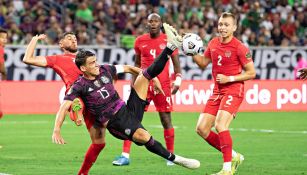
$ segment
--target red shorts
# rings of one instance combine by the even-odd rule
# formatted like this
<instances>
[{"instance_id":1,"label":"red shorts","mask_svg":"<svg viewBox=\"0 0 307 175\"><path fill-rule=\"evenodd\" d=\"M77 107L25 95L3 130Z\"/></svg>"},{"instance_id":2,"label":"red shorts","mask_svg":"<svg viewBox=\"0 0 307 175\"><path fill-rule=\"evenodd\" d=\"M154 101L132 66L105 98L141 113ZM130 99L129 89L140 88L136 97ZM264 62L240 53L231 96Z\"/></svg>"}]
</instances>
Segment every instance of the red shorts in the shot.
<instances>
[{"instance_id":1,"label":"red shorts","mask_svg":"<svg viewBox=\"0 0 307 175\"><path fill-rule=\"evenodd\" d=\"M152 85L149 85L147 97L147 101L150 103L152 101L153 101L157 112L171 112L173 109L173 107L171 95L171 88L169 87L162 87L163 90L165 94L165 97L164 95L160 93L161 94L155 94ZM145 108L145 111L149 110L148 109L148 104Z\"/></svg>"},{"instance_id":2,"label":"red shorts","mask_svg":"<svg viewBox=\"0 0 307 175\"><path fill-rule=\"evenodd\" d=\"M235 95L226 95L228 94L223 95L213 94L209 99L203 111L203 113L208 113L215 116L217 115L218 110L223 110L228 112L234 116L235 116L242 102L244 97L240 97Z\"/></svg>"},{"instance_id":3,"label":"red shorts","mask_svg":"<svg viewBox=\"0 0 307 175\"><path fill-rule=\"evenodd\" d=\"M88 130L89 131L92 126L93 126L95 121L95 117L94 116L90 114L90 111L89 113L86 109L83 111L84 121Z\"/></svg>"}]
</instances>

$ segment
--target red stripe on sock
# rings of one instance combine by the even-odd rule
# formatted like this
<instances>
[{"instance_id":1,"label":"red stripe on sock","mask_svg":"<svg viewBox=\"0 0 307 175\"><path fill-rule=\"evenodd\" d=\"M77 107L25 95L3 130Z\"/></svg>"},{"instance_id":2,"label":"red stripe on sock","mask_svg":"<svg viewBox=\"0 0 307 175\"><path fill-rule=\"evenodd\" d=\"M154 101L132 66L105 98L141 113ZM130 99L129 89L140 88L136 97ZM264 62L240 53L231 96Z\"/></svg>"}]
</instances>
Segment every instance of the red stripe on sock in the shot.
<instances>
[{"instance_id":1,"label":"red stripe on sock","mask_svg":"<svg viewBox=\"0 0 307 175\"><path fill-rule=\"evenodd\" d=\"M168 151L172 153L174 152L174 139L175 137L174 128L169 128L171 129L164 129L164 137L166 145Z\"/></svg>"},{"instance_id":2,"label":"red stripe on sock","mask_svg":"<svg viewBox=\"0 0 307 175\"><path fill-rule=\"evenodd\" d=\"M91 144L87 151L82 165L78 173L78 175L88 175L88 173L90 169L95 162L99 154L103 149L105 146L105 144Z\"/></svg>"},{"instance_id":3,"label":"red stripe on sock","mask_svg":"<svg viewBox=\"0 0 307 175\"><path fill-rule=\"evenodd\" d=\"M225 162L231 162L232 158L232 140L229 130L225 130L227 131L220 132L219 135L220 142L221 146L221 150L223 154L224 163Z\"/></svg>"},{"instance_id":4,"label":"red stripe on sock","mask_svg":"<svg viewBox=\"0 0 307 175\"><path fill-rule=\"evenodd\" d=\"M123 147L123 152L126 153L130 154L131 144L133 143L129 140L124 140Z\"/></svg>"},{"instance_id":5,"label":"red stripe on sock","mask_svg":"<svg viewBox=\"0 0 307 175\"><path fill-rule=\"evenodd\" d=\"M221 151L220 140L219 135L212 131L211 130L208 136L205 140L212 146L218 150Z\"/></svg>"}]
</instances>

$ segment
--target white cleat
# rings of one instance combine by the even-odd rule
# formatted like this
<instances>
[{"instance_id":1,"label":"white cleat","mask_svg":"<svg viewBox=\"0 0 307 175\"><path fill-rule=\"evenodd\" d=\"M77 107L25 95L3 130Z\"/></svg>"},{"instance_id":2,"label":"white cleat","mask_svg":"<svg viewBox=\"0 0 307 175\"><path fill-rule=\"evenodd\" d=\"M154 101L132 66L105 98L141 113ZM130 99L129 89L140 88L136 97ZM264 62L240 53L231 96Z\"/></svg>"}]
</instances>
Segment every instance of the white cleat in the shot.
<instances>
[{"instance_id":1,"label":"white cleat","mask_svg":"<svg viewBox=\"0 0 307 175\"><path fill-rule=\"evenodd\" d=\"M181 48L182 47L182 43L183 39L182 38L178 33L176 29L170 25L166 23L163 23L163 27L166 35L167 35L167 43L169 43L173 45L177 48Z\"/></svg>"},{"instance_id":2,"label":"white cleat","mask_svg":"<svg viewBox=\"0 0 307 175\"><path fill-rule=\"evenodd\" d=\"M173 162L178 165L182 166L186 168L192 169L196 169L200 167L200 162L198 160L194 159L190 159L186 158L176 155L174 156L176 156L174 161Z\"/></svg>"}]
</instances>

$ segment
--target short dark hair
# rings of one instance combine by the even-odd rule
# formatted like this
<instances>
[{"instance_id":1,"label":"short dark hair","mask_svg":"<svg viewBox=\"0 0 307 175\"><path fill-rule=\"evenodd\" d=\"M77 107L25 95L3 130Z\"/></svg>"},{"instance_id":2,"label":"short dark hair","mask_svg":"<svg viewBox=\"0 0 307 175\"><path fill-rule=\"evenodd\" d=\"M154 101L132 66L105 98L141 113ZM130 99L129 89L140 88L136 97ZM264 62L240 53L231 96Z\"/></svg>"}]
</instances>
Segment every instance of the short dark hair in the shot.
<instances>
[{"instance_id":1,"label":"short dark hair","mask_svg":"<svg viewBox=\"0 0 307 175\"><path fill-rule=\"evenodd\" d=\"M62 34L59 39L60 40L64 39L67 35L77 35L73 32L66 32Z\"/></svg>"},{"instance_id":2,"label":"short dark hair","mask_svg":"<svg viewBox=\"0 0 307 175\"><path fill-rule=\"evenodd\" d=\"M296 58L297 62L301 60L302 59L302 55L303 54L299 53L296 55Z\"/></svg>"},{"instance_id":3,"label":"short dark hair","mask_svg":"<svg viewBox=\"0 0 307 175\"><path fill-rule=\"evenodd\" d=\"M221 14L221 18L225 18L230 17L233 19L235 25L237 25L237 19L235 15L229 12L224 12Z\"/></svg>"},{"instance_id":4,"label":"short dark hair","mask_svg":"<svg viewBox=\"0 0 307 175\"><path fill-rule=\"evenodd\" d=\"M79 50L76 56L75 63L80 70L80 67L86 63L87 58L95 55L95 54L88 50L80 49L82 50Z\"/></svg>"},{"instance_id":5,"label":"short dark hair","mask_svg":"<svg viewBox=\"0 0 307 175\"><path fill-rule=\"evenodd\" d=\"M0 33L4 33L7 34L8 33L7 30L6 30L2 28L0 28Z\"/></svg>"}]
</instances>

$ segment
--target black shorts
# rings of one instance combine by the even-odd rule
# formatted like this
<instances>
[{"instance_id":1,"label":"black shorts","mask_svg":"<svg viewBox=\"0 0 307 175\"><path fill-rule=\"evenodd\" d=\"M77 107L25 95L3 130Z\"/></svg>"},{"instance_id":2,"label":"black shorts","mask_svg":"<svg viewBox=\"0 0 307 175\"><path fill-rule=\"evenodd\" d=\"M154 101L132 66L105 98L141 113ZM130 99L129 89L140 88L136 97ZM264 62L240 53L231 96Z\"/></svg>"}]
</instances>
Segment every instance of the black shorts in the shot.
<instances>
[{"instance_id":1,"label":"black shorts","mask_svg":"<svg viewBox=\"0 0 307 175\"><path fill-rule=\"evenodd\" d=\"M141 123L143 116L145 107L148 103L147 101L140 99L133 87L132 89L131 87L131 92L128 100L126 105L122 106L122 107L109 121L107 125L107 128L111 134L115 137L119 139L126 140L132 140L132 137L134 133L138 128L142 128L144 129L143 125Z\"/></svg>"}]
</instances>

